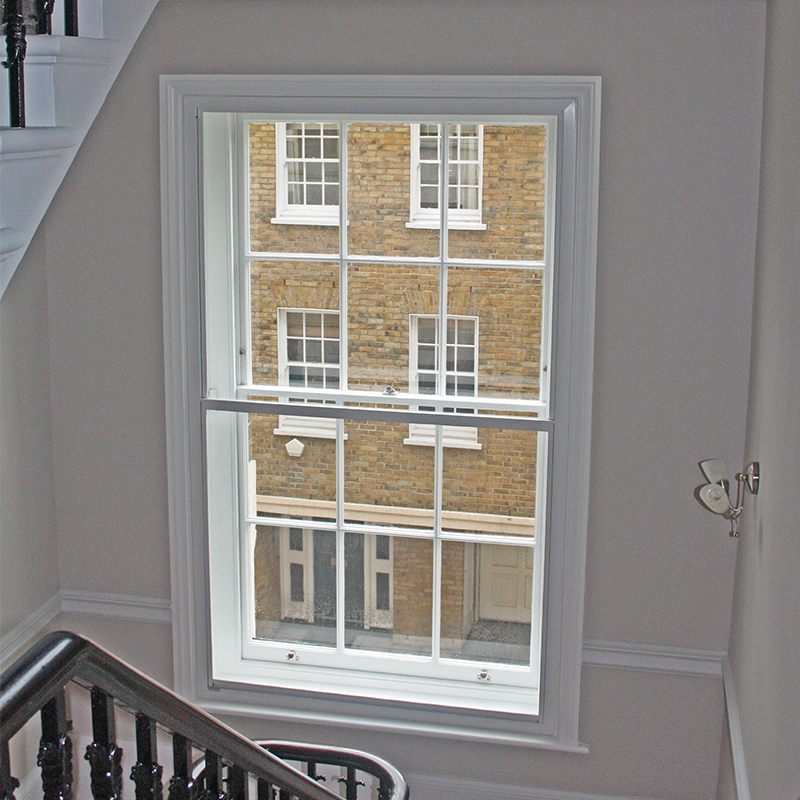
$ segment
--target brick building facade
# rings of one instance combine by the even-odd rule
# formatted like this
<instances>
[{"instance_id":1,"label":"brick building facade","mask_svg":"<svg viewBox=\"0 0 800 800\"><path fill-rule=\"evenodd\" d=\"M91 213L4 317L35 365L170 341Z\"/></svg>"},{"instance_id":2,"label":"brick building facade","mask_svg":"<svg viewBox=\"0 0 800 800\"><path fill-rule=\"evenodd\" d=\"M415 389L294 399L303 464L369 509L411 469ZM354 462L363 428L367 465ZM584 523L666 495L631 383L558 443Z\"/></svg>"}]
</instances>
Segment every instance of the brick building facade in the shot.
<instances>
[{"instance_id":1,"label":"brick building facade","mask_svg":"<svg viewBox=\"0 0 800 800\"><path fill-rule=\"evenodd\" d=\"M409 225L413 181L411 124L348 124L347 129L347 253L398 260L391 263L347 262L347 368L349 389L381 391L390 385L399 392L418 391L413 372L418 368L416 326L439 313L440 266L400 262L403 258L439 255L439 230ZM541 363L543 302L542 269L530 266L459 265L447 267L447 316L465 319L475 351L478 396L537 398ZM541 262L544 255L546 131L545 126L482 126L480 229L448 229L449 258ZM537 434L480 427L467 433L468 446L444 446L442 481L443 528L532 535L536 498ZM345 422L344 461L345 518L353 522L429 527L433 525L434 448L416 440L407 423ZM264 513L335 521L336 445L333 433L301 436L277 416L253 415L250 419L250 459L255 463L257 507ZM252 369L255 384L287 383L281 364L286 361L286 312L339 311L339 261L261 259L255 255L250 262ZM280 222L276 154L276 123L250 123L249 136L250 249L255 253L337 254L341 238L337 224L285 224ZM353 627L388 627L396 637L431 637L433 550L431 540L392 536L391 557L381 569L390 569L389 614L349 618ZM481 545L444 541L442 552L441 636L443 649L466 638L479 615ZM276 622L287 618L288 594L298 598L308 592L309 580L300 585L300 566L281 575L281 559L287 559L286 531L259 525L255 545L256 620ZM305 446L300 456L287 453L286 442L296 438ZM364 556L366 583L370 582L369 554ZM314 565L296 560L308 572ZM337 315L326 316L329 328ZM376 549L361 544L362 553Z\"/></svg>"}]
</instances>

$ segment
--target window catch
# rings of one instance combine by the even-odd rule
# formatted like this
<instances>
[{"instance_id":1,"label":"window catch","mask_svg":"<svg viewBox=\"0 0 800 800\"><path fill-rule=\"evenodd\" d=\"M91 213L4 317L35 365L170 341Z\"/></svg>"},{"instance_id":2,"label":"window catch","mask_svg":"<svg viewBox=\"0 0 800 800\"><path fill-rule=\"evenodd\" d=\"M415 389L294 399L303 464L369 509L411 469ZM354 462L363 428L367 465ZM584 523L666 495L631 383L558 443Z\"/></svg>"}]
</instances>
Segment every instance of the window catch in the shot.
<instances>
[{"instance_id":1,"label":"window catch","mask_svg":"<svg viewBox=\"0 0 800 800\"><path fill-rule=\"evenodd\" d=\"M297 662L300 660L299 657L295 651L289 651L286 657L287 661L293 662Z\"/></svg>"},{"instance_id":2,"label":"window catch","mask_svg":"<svg viewBox=\"0 0 800 800\"><path fill-rule=\"evenodd\" d=\"M491 677L487 670L485 669L478 674L477 679L483 682L491 682Z\"/></svg>"}]
</instances>

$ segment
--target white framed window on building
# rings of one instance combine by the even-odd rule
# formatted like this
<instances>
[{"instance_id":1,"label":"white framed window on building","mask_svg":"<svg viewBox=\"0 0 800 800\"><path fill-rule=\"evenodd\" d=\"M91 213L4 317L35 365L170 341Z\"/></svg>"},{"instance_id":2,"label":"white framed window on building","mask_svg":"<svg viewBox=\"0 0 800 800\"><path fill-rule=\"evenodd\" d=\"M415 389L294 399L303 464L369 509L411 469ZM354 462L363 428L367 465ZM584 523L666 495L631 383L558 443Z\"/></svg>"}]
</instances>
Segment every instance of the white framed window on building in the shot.
<instances>
[{"instance_id":1,"label":"white framed window on building","mask_svg":"<svg viewBox=\"0 0 800 800\"><path fill-rule=\"evenodd\" d=\"M440 224L439 203L439 183L442 166L441 152L445 145L448 149L448 227L452 229L485 230L486 226L482 220L483 154L483 125L456 123L450 125L446 144L440 141L441 132L438 124L412 123L411 128L411 172L410 217L407 227L434 228Z\"/></svg>"},{"instance_id":2,"label":"white framed window on building","mask_svg":"<svg viewBox=\"0 0 800 800\"><path fill-rule=\"evenodd\" d=\"M293 309L279 308L278 313L278 368L280 385L303 388L339 390L340 381L339 312L317 309ZM336 438L336 422L332 419L280 415L278 427L273 430L275 434L280 436ZM308 403L321 402L312 400L300 401Z\"/></svg>"},{"instance_id":3,"label":"white framed window on building","mask_svg":"<svg viewBox=\"0 0 800 800\"><path fill-rule=\"evenodd\" d=\"M599 78L334 78L248 77L245 91L233 92L229 76L176 76L163 79L165 350L176 689L204 707L314 719L320 712L353 727L402 724L406 730L579 751L577 723L582 643L582 605L588 512L595 255L599 150ZM446 181L419 183L438 192L437 202L420 197L435 225L407 226L407 172L396 168L409 144L403 127L417 128L418 166L435 161ZM332 208L349 224L309 231L272 226L268 203L286 189L286 198ZM482 192L509 197L499 223L457 236L461 212L481 212ZM309 162L337 162L339 172L307 170ZM274 136L282 156L260 147ZM304 446L286 447L289 432Z\"/></svg>"},{"instance_id":4,"label":"white framed window on building","mask_svg":"<svg viewBox=\"0 0 800 800\"><path fill-rule=\"evenodd\" d=\"M446 343L445 394L449 396L476 397L478 384L478 317L451 316L447 318ZM409 384L411 391L420 394L441 394L439 327L436 316L412 314L409 319ZM443 446L448 447L459 447L481 449L477 428L455 427L443 430ZM405 444L435 446L435 426L411 423ZM444 412L473 413L469 408L445 407ZM420 405L419 410L433 411L431 407Z\"/></svg>"},{"instance_id":5,"label":"white framed window on building","mask_svg":"<svg viewBox=\"0 0 800 800\"><path fill-rule=\"evenodd\" d=\"M277 224L339 225L339 129L336 125L310 121L278 122L275 126L275 168L276 172L275 191L276 216L270 221Z\"/></svg>"}]
</instances>

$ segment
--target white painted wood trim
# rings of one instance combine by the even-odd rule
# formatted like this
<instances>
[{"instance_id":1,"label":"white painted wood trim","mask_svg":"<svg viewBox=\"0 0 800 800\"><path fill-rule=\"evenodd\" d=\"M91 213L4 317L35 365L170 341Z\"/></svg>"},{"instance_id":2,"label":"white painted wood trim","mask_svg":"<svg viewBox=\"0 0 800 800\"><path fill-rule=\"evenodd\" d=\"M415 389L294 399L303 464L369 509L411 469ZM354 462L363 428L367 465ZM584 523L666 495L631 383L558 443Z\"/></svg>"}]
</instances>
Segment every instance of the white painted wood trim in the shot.
<instances>
[{"instance_id":1,"label":"white painted wood trim","mask_svg":"<svg viewBox=\"0 0 800 800\"><path fill-rule=\"evenodd\" d=\"M750 800L749 780L747 774L745 753L742 735L740 714L733 673L727 655L722 658L722 674L732 756L734 776L737 800Z\"/></svg>"},{"instance_id":2,"label":"white painted wood trim","mask_svg":"<svg viewBox=\"0 0 800 800\"><path fill-rule=\"evenodd\" d=\"M553 573L547 623L545 703L537 732L560 748L579 748L578 727L589 484L594 326L594 302L599 182L600 77L537 76L535 88L527 76L417 76L161 75L162 226L164 263L164 318L172 593L175 625L173 633L176 690L192 699L200 699L207 688L210 649L204 616L208 590L203 578L203 543L198 535L204 506L202 477L195 471L203 459L197 402L198 326L196 237L187 236L197 221L197 163L189 155L197 145L196 110L200 106L230 113L290 113L303 99L314 98L323 110L326 103L340 113L382 111L390 98L417 97L420 113L441 113L442 101L501 115L517 100L536 100L543 115L562 114L567 157L561 171L568 186L559 230L562 246L562 280L558 288L559 306L578 310L571 321L562 313L555 324L564 363L563 406L555 412L570 433L555 439L551 490L562 499L550 509L561 521L551 540L549 568Z\"/></svg>"},{"instance_id":3,"label":"white painted wood trim","mask_svg":"<svg viewBox=\"0 0 800 800\"><path fill-rule=\"evenodd\" d=\"M61 590L61 613L75 613L90 616L132 620L171 625L172 621L171 602L165 599L77 590Z\"/></svg>"},{"instance_id":4,"label":"white painted wood trim","mask_svg":"<svg viewBox=\"0 0 800 800\"><path fill-rule=\"evenodd\" d=\"M617 642L585 640L583 646L582 664L617 669L629 669L662 672L685 675L719 677L723 676L722 665L726 653L722 652L621 643Z\"/></svg>"},{"instance_id":5,"label":"white painted wood trim","mask_svg":"<svg viewBox=\"0 0 800 800\"><path fill-rule=\"evenodd\" d=\"M605 795L508 785L409 773L404 773L414 800L473 800L485 800L489 798L496 800L659 800L656 798L647 798L617 795Z\"/></svg>"},{"instance_id":6,"label":"white painted wood trim","mask_svg":"<svg viewBox=\"0 0 800 800\"><path fill-rule=\"evenodd\" d=\"M61 600L58 591L0 639L0 670L5 670L15 658L19 656L26 649L40 636L52 620L56 618L61 611Z\"/></svg>"}]
</instances>

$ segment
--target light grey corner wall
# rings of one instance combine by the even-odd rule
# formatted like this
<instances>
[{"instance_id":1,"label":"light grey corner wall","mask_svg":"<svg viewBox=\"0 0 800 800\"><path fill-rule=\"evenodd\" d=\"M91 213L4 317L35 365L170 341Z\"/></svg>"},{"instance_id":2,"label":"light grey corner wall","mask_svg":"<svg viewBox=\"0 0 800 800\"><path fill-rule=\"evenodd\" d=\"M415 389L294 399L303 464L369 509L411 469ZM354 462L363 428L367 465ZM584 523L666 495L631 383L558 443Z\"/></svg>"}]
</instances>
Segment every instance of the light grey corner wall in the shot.
<instances>
[{"instance_id":1,"label":"light grey corner wall","mask_svg":"<svg viewBox=\"0 0 800 800\"><path fill-rule=\"evenodd\" d=\"M794 0L770 0L768 4L768 40L766 66L764 132L755 297L751 387L746 459L760 461L762 481L758 497L748 498L736 575L730 659L739 700L751 797L767 800L800 796L800 613L800 527L796 510L800 485L800 323L797 312L800 307L800 5Z\"/></svg>"},{"instance_id":2,"label":"light grey corner wall","mask_svg":"<svg viewBox=\"0 0 800 800\"><path fill-rule=\"evenodd\" d=\"M0 637L8 635L59 591L58 554L54 494L52 433L50 408L49 339L47 297L47 273L44 230L40 230L30 246L26 269L15 276L0 302Z\"/></svg>"},{"instance_id":3,"label":"light grey corner wall","mask_svg":"<svg viewBox=\"0 0 800 800\"><path fill-rule=\"evenodd\" d=\"M62 589L168 598L169 594L161 274L158 78L160 74L205 73L585 74L603 77L600 209L592 469L585 631L586 638L716 651L727 645L736 547L720 521L705 512L692 498L700 458L720 456L735 464L744 447L763 76L764 3L754 0L603 1L353 0L195 0L159 4L107 99L48 214L45 265L28 255L14 278L36 286L30 298L15 292L6 307L22 318L31 303L49 319L49 348L22 356L21 371L42 363L51 375L54 504ZM341 731L347 744L377 749L404 769L515 784L688 800L712 797L716 785L722 720L721 688L718 679L586 667L581 709L581 736L593 754L587 757ZM163 628L148 636L153 671L167 673L171 657ZM305 729L304 738L330 739L334 728ZM92 624L111 643L117 629ZM274 736L278 728L261 724L258 735ZM26 580L37 581L36 568L24 568Z\"/></svg>"},{"instance_id":4,"label":"light grey corner wall","mask_svg":"<svg viewBox=\"0 0 800 800\"><path fill-rule=\"evenodd\" d=\"M160 3L107 100L49 214L52 356L56 474L63 579L66 587L165 597L168 591L160 277L158 135L158 75L165 73L359 73L600 74L604 79L597 315L595 405L586 633L589 638L722 650L727 642L735 546L691 497L701 477L695 463L706 456L736 457L743 445L757 188L763 58L763 4L751 0L695 3L585 2L362 2L354 1L218 2Z\"/></svg>"}]
</instances>

